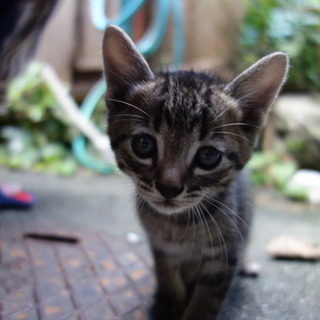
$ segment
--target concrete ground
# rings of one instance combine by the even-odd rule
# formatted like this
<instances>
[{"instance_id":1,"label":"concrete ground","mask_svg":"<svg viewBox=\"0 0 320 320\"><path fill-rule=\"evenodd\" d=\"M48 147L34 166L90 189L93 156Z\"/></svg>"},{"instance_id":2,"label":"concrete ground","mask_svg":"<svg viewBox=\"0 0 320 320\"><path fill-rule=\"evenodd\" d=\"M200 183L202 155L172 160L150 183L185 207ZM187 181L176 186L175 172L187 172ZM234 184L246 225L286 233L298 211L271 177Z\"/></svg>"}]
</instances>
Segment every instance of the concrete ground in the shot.
<instances>
[{"instance_id":1,"label":"concrete ground","mask_svg":"<svg viewBox=\"0 0 320 320\"><path fill-rule=\"evenodd\" d=\"M13 172L0 168L0 181L17 182L37 196L37 203L30 211L0 210L0 297L1 301L0 318L5 320L18 319L43 320L68 319L89 320L120 319L145 319L146 310L154 285L151 259L145 243L143 232L135 216L131 184L124 176L104 176L84 172L74 177L67 179L48 174ZM301 239L320 244L320 208L288 201L268 190L256 190L255 204L256 212L249 251L251 258L261 264L262 270L258 278L250 278L238 277L235 281L221 316L221 320L249 320L253 319L274 320L320 320L320 262L309 262L282 260L274 260L267 253L266 246L270 239L285 234L295 236ZM141 240L139 244L128 243L126 239L130 232L136 233ZM44 240L31 238L41 233L61 236Z\"/></svg>"}]
</instances>

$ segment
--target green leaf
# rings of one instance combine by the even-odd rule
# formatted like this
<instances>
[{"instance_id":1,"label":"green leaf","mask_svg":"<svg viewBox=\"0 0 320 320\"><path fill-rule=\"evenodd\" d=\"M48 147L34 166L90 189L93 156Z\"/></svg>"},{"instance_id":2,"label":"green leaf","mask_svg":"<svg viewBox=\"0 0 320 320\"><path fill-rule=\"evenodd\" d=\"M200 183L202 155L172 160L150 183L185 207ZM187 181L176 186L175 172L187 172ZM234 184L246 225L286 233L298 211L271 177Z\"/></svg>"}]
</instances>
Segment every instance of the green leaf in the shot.
<instances>
[{"instance_id":1,"label":"green leaf","mask_svg":"<svg viewBox=\"0 0 320 320\"><path fill-rule=\"evenodd\" d=\"M297 166L295 162L291 161L289 162L278 162L271 165L270 169L270 173L275 184L278 188L282 188L293 175L297 170Z\"/></svg>"},{"instance_id":2,"label":"green leaf","mask_svg":"<svg viewBox=\"0 0 320 320\"><path fill-rule=\"evenodd\" d=\"M276 160L277 156L277 155L273 153L255 152L252 156L250 162L249 160L248 167L253 171L255 171L260 170L265 168Z\"/></svg>"},{"instance_id":3,"label":"green leaf","mask_svg":"<svg viewBox=\"0 0 320 320\"><path fill-rule=\"evenodd\" d=\"M47 85L41 75L42 64L32 62L27 68L26 71L12 81L9 88L9 107L4 116L0 118L1 137L0 146L5 152L0 153L0 163L5 164L13 168L31 169L43 171L49 171L66 175L72 174L77 166L69 149L75 133L74 127L70 120L62 109L57 106L56 98ZM7 126L8 123L16 125L11 127Z\"/></svg>"},{"instance_id":4,"label":"green leaf","mask_svg":"<svg viewBox=\"0 0 320 320\"><path fill-rule=\"evenodd\" d=\"M7 164L8 160L8 154L6 148L0 145L0 165L4 165Z\"/></svg>"},{"instance_id":5,"label":"green leaf","mask_svg":"<svg viewBox=\"0 0 320 320\"><path fill-rule=\"evenodd\" d=\"M55 143L51 143L49 144L44 146L41 150L41 154L42 158L45 162L50 163L57 161L61 161L61 160L64 156L66 152L63 146L59 144Z\"/></svg>"},{"instance_id":6,"label":"green leaf","mask_svg":"<svg viewBox=\"0 0 320 320\"><path fill-rule=\"evenodd\" d=\"M299 186L294 186L289 184L285 184L281 189L284 195L291 199L299 201L307 201L308 199L308 193L306 188Z\"/></svg>"},{"instance_id":7,"label":"green leaf","mask_svg":"<svg viewBox=\"0 0 320 320\"><path fill-rule=\"evenodd\" d=\"M251 173L250 178L252 184L257 185L266 185L270 179L269 180L269 176L266 170L265 171L261 170L262 171L256 171L258 172Z\"/></svg>"},{"instance_id":8,"label":"green leaf","mask_svg":"<svg viewBox=\"0 0 320 320\"><path fill-rule=\"evenodd\" d=\"M39 121L43 120L44 114L45 113L43 109L38 106L32 106L34 107L29 107L27 110L28 114L28 118L33 122L41 122Z\"/></svg>"},{"instance_id":9,"label":"green leaf","mask_svg":"<svg viewBox=\"0 0 320 320\"><path fill-rule=\"evenodd\" d=\"M8 161L9 168L14 169L22 169L23 167L24 162L23 160L23 156L20 155L22 154L16 154L18 155L14 155L9 158Z\"/></svg>"},{"instance_id":10,"label":"green leaf","mask_svg":"<svg viewBox=\"0 0 320 320\"><path fill-rule=\"evenodd\" d=\"M58 169L58 173L63 176L69 176L73 174L74 174L78 167L78 165L76 161L72 158L67 158L59 165Z\"/></svg>"},{"instance_id":11,"label":"green leaf","mask_svg":"<svg viewBox=\"0 0 320 320\"><path fill-rule=\"evenodd\" d=\"M239 64L243 64L243 61L247 61L248 53L258 58L271 52L279 50L287 52L290 57L290 65L292 66L287 82L287 87L294 91L302 91L310 92L317 91L320 85L319 68L320 18L320 0L246 0L246 16L241 27L241 34L239 38Z\"/></svg>"}]
</instances>

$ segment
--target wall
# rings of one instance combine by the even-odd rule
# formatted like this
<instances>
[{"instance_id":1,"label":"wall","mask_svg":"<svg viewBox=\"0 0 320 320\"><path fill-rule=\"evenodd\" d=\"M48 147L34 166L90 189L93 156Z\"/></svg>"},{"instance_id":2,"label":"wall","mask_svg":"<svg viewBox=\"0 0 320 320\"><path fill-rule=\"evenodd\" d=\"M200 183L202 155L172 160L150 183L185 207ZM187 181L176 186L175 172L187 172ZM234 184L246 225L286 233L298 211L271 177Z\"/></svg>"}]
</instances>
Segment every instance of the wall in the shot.
<instances>
[{"instance_id":1,"label":"wall","mask_svg":"<svg viewBox=\"0 0 320 320\"><path fill-rule=\"evenodd\" d=\"M61 0L44 32L36 57L41 60L48 61L56 70L63 81L74 84L77 80L73 75L81 73L85 74L101 72L101 60L100 44L102 33L94 28L90 20L88 4L87 0ZM222 65L227 66L231 64L234 58L237 40L238 26L244 14L243 0L184 0L184 5L185 25L184 23L186 45L185 49L184 64L188 67L203 69ZM167 57L171 55L171 35L170 28L173 22L170 22L165 40L152 60L154 65L168 62ZM113 14L117 9L119 0L109 0L107 11ZM95 75L94 80L99 77Z\"/></svg>"}]
</instances>

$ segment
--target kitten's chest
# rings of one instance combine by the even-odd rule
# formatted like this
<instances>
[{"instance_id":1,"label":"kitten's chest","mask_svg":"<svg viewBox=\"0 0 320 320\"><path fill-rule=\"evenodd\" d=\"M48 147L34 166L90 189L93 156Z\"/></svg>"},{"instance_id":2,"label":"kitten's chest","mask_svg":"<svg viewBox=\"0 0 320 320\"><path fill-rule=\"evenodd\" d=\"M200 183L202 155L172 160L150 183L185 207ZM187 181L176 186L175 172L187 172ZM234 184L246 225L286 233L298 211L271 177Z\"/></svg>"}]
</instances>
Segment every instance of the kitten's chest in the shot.
<instances>
[{"instance_id":1,"label":"kitten's chest","mask_svg":"<svg viewBox=\"0 0 320 320\"><path fill-rule=\"evenodd\" d=\"M158 219L149 215L140 215L141 220L147 233L153 247L166 252L166 253L177 257L180 256L182 260L186 258L197 257L210 252L210 255L214 251L218 252L221 248L221 235L217 233L215 228L212 228L204 223L195 223L192 219L182 224L177 223L174 219L169 219L166 221L162 219Z\"/></svg>"}]
</instances>

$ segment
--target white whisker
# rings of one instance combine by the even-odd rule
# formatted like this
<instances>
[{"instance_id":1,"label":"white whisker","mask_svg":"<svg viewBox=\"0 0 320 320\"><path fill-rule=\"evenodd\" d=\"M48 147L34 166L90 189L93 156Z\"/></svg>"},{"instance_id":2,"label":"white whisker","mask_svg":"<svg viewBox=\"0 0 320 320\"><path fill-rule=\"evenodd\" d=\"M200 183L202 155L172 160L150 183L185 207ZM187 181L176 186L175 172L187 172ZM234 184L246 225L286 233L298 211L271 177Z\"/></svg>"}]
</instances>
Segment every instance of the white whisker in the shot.
<instances>
[{"instance_id":1,"label":"white whisker","mask_svg":"<svg viewBox=\"0 0 320 320\"><path fill-rule=\"evenodd\" d=\"M144 114L149 118L150 118L150 115L146 112L140 108L132 104L125 101L120 100L111 98L106 98L107 101L111 101L121 103L125 105L129 106Z\"/></svg>"},{"instance_id":2,"label":"white whisker","mask_svg":"<svg viewBox=\"0 0 320 320\"><path fill-rule=\"evenodd\" d=\"M217 203L227 209L246 227L249 232L250 228L246 222L232 209L228 206L226 205L222 202L216 199L206 196L206 199L210 201L215 201L213 202ZM213 204L212 202L209 203Z\"/></svg>"},{"instance_id":3,"label":"white whisker","mask_svg":"<svg viewBox=\"0 0 320 320\"><path fill-rule=\"evenodd\" d=\"M181 236L180 240L183 240L184 239L189 227L190 213L190 209L188 209L187 213L188 219L187 217L187 222L186 227L182 235Z\"/></svg>"},{"instance_id":4,"label":"white whisker","mask_svg":"<svg viewBox=\"0 0 320 320\"><path fill-rule=\"evenodd\" d=\"M247 138L239 134L229 132L223 131L214 132L217 134L223 134L236 136L248 142L249 144L254 145L254 143Z\"/></svg>"},{"instance_id":5,"label":"white whisker","mask_svg":"<svg viewBox=\"0 0 320 320\"><path fill-rule=\"evenodd\" d=\"M249 101L251 100L246 98L250 97L256 93L253 91L251 92L250 92L247 94L243 96L239 99L236 100L239 105L241 105L242 101L246 100L246 102L251 102Z\"/></svg>"},{"instance_id":6,"label":"white whisker","mask_svg":"<svg viewBox=\"0 0 320 320\"><path fill-rule=\"evenodd\" d=\"M194 209L195 214L199 222L198 221L198 226L200 226L201 233L202 237L202 248L204 247L205 239L205 234L203 228L203 222L201 214L201 211L199 207L197 206L195 206ZM199 259L199 263L197 268L198 270L200 269L203 258L203 249L201 252L201 258Z\"/></svg>"},{"instance_id":7,"label":"white whisker","mask_svg":"<svg viewBox=\"0 0 320 320\"><path fill-rule=\"evenodd\" d=\"M130 118L126 119L119 119L113 120L113 123L118 123L125 122L127 123L128 121L132 121L132 119L128 119ZM138 122L141 123L145 123L145 121L141 120L137 120L136 118L135 122L138 123Z\"/></svg>"},{"instance_id":8,"label":"white whisker","mask_svg":"<svg viewBox=\"0 0 320 320\"><path fill-rule=\"evenodd\" d=\"M248 126L253 127L259 129L261 128L261 126L253 125L254 124L243 123L239 122L241 123L229 123L217 126L213 128L214 130L217 129L226 127L235 126Z\"/></svg>"},{"instance_id":9,"label":"white whisker","mask_svg":"<svg viewBox=\"0 0 320 320\"><path fill-rule=\"evenodd\" d=\"M223 214L233 225L237 231L239 235L241 242L244 243L243 235L242 234L239 228L235 222L228 214L228 213L221 209L218 205L212 201L216 199L211 199L206 197L206 200ZM223 206L232 212L234 216L240 220L245 226L245 227L249 229L248 225L244 222L245 221L231 209L229 207L218 201L215 202Z\"/></svg>"},{"instance_id":10,"label":"white whisker","mask_svg":"<svg viewBox=\"0 0 320 320\"><path fill-rule=\"evenodd\" d=\"M206 206L202 203L200 203L202 208L206 211L209 216L210 220L215 228L218 234L218 236L221 248L222 248L225 255L226 267L228 267L228 255L226 243L222 232L217 222L212 215Z\"/></svg>"},{"instance_id":11,"label":"white whisker","mask_svg":"<svg viewBox=\"0 0 320 320\"><path fill-rule=\"evenodd\" d=\"M213 121L215 122L220 118L227 112L234 107L232 106L234 105L230 105L230 106L221 111L220 114L217 115L217 117L215 117Z\"/></svg>"},{"instance_id":12,"label":"white whisker","mask_svg":"<svg viewBox=\"0 0 320 320\"><path fill-rule=\"evenodd\" d=\"M211 233L211 231L208 224L207 219L206 221L205 216L203 212L201 212L201 216L203 217L203 220L205 224L206 229L207 229L210 242L211 254L212 259L211 260L211 274L210 272L211 276L213 271L214 249L214 245Z\"/></svg>"},{"instance_id":13,"label":"white whisker","mask_svg":"<svg viewBox=\"0 0 320 320\"><path fill-rule=\"evenodd\" d=\"M195 218L194 209L192 206L189 210L190 214L192 215L192 219L193 233L192 241L191 246L190 254L189 259L191 259L194 248L195 242Z\"/></svg>"},{"instance_id":14,"label":"white whisker","mask_svg":"<svg viewBox=\"0 0 320 320\"><path fill-rule=\"evenodd\" d=\"M146 117L140 115L132 114L117 114L113 115L108 115L107 117L108 119L119 118L125 118L131 120L131 117L134 121L136 119L147 120Z\"/></svg>"}]
</instances>

